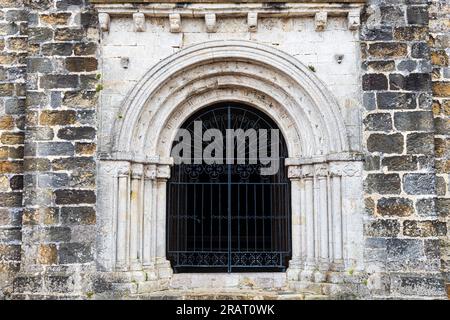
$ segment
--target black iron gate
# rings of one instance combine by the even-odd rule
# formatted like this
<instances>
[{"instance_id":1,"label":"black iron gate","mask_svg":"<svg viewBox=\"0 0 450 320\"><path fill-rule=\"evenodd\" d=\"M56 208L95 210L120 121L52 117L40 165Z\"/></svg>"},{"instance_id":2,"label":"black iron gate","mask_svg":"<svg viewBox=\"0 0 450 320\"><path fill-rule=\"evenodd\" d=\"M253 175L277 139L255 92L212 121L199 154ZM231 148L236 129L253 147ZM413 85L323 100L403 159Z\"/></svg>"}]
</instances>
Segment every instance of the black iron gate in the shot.
<instances>
[{"instance_id":1,"label":"black iron gate","mask_svg":"<svg viewBox=\"0 0 450 320\"><path fill-rule=\"evenodd\" d=\"M208 164L204 161L195 165L193 158L191 164L184 163L173 166L167 192L167 255L175 272L211 272L284 271L291 256L290 185L284 163L287 153L286 144L280 131L278 142L268 137L269 144L279 143L279 171L272 175L261 175L261 163L252 163L249 157L256 154L250 150L250 143L244 144L234 143L234 154L238 156L240 148L245 148L246 159L244 163L238 164L236 159L235 163ZM199 133L194 130L194 121L202 121L202 133L211 128L220 130L224 136L223 146L226 146L226 129L278 129L275 123L268 116L253 108L236 104L221 104L203 109L186 121L182 128L187 129L193 137ZM192 154L194 154L194 144L192 144ZM211 143L205 142L203 147Z\"/></svg>"}]
</instances>

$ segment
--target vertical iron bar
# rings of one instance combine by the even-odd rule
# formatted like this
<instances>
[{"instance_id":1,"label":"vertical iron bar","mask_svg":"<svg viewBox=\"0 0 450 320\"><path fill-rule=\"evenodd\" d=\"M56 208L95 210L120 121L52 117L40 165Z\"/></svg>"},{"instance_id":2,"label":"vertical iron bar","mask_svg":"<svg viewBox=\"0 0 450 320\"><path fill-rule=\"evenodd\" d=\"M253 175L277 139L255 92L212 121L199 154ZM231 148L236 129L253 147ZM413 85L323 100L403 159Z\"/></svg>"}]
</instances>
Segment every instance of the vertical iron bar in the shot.
<instances>
[{"instance_id":1,"label":"vertical iron bar","mask_svg":"<svg viewBox=\"0 0 450 320\"><path fill-rule=\"evenodd\" d=\"M264 189L265 185L263 184L261 185L262 199L262 237L263 251L265 251L265 212L264 208L265 210L264 204L265 206L264 197Z\"/></svg>"},{"instance_id":2,"label":"vertical iron bar","mask_svg":"<svg viewBox=\"0 0 450 320\"><path fill-rule=\"evenodd\" d=\"M239 252L241 248L240 245L241 234L240 231L240 186L241 185L237 184L237 214L238 212L237 223L238 223L237 225L238 233L237 231L238 243L238 250Z\"/></svg>"},{"instance_id":3,"label":"vertical iron bar","mask_svg":"<svg viewBox=\"0 0 450 320\"><path fill-rule=\"evenodd\" d=\"M256 199L257 189L256 184L254 184L253 189L254 207L254 246L253 250L256 251L257 251L258 244L257 233L257 203Z\"/></svg>"},{"instance_id":4,"label":"vertical iron bar","mask_svg":"<svg viewBox=\"0 0 450 320\"><path fill-rule=\"evenodd\" d=\"M204 232L204 184L201 184L201 202L202 200L201 207L201 243L202 253L204 250L204 237L205 239Z\"/></svg>"},{"instance_id":5,"label":"vertical iron bar","mask_svg":"<svg viewBox=\"0 0 450 320\"><path fill-rule=\"evenodd\" d=\"M193 239L193 250L196 251L196 243L197 239L196 234L196 193L197 185L194 184L193 187L193 216L193 234L194 232Z\"/></svg>"},{"instance_id":6,"label":"vertical iron bar","mask_svg":"<svg viewBox=\"0 0 450 320\"><path fill-rule=\"evenodd\" d=\"M184 207L185 212L184 215L185 219L184 223L185 237L185 245L184 250L187 251L188 251L188 209L187 211L188 205L188 201L187 192L188 186L187 183L184 187L185 204Z\"/></svg>"},{"instance_id":7,"label":"vertical iron bar","mask_svg":"<svg viewBox=\"0 0 450 320\"><path fill-rule=\"evenodd\" d=\"M227 192L228 200L228 206L227 204L228 210L228 272L231 273L231 265L232 263L231 258L232 260L231 253L231 166L232 165L228 164L228 177L227 175L228 183L228 188ZM227 128L231 130L231 113L230 106L228 106L228 117ZM234 142L232 147L234 148Z\"/></svg>"}]
</instances>

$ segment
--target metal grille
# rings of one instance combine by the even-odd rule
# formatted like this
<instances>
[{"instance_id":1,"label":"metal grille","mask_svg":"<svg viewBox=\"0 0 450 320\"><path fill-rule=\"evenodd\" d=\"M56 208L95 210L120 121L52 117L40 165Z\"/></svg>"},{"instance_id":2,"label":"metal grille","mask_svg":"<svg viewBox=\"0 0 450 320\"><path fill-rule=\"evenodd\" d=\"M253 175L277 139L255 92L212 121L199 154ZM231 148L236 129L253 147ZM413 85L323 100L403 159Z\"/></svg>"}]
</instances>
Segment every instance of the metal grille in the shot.
<instances>
[{"instance_id":1,"label":"metal grille","mask_svg":"<svg viewBox=\"0 0 450 320\"><path fill-rule=\"evenodd\" d=\"M248 158L244 164L205 164L181 164L173 166L168 188L167 256L175 272L207 272L284 271L291 256L290 203L290 186L284 161L287 156L287 148L281 133L279 139L279 172L274 175L260 175L261 163L251 165ZM203 109L185 122L183 128L188 129L194 137L194 121L202 121L204 131L210 128L219 129L225 138L225 129L278 129L275 123L268 116L250 107L234 104L221 104ZM245 148L245 155L251 155L248 144L242 146L235 144L235 156L239 148Z\"/></svg>"}]
</instances>

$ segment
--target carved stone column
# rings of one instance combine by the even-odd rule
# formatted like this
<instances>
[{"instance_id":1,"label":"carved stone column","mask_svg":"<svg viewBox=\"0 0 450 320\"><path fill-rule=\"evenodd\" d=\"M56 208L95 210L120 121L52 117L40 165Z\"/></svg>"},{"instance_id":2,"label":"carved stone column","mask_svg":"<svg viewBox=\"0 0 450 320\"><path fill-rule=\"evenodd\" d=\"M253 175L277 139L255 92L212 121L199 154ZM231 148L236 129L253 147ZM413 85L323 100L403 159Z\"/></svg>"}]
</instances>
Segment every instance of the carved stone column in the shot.
<instances>
[{"instance_id":1,"label":"carved stone column","mask_svg":"<svg viewBox=\"0 0 450 320\"><path fill-rule=\"evenodd\" d=\"M130 189L129 180L130 170L129 163L125 163L124 166L119 168L117 174L118 183L117 198L116 238L116 270L127 271L129 267L129 197Z\"/></svg>"},{"instance_id":2,"label":"carved stone column","mask_svg":"<svg viewBox=\"0 0 450 320\"><path fill-rule=\"evenodd\" d=\"M144 269L147 273L149 281L157 278L155 270L156 260L156 233L157 229L156 220L156 216L157 208L156 203L157 199L156 182L156 165L146 165L144 169L144 199L143 222L143 241L142 260Z\"/></svg>"},{"instance_id":3,"label":"carved stone column","mask_svg":"<svg viewBox=\"0 0 450 320\"><path fill-rule=\"evenodd\" d=\"M302 221L301 191L303 186L301 181L302 175L301 166L288 166L288 177L291 181L291 200L292 206L291 210L292 214L291 218L292 224L291 231L292 229L292 258L289 262L289 267L287 271L288 280L294 281L298 282L303 263L302 258L304 255L304 249L302 241L302 232L301 227L304 220Z\"/></svg>"},{"instance_id":4,"label":"carved stone column","mask_svg":"<svg viewBox=\"0 0 450 320\"><path fill-rule=\"evenodd\" d=\"M301 278L303 280L311 280L312 275L313 271L316 267L316 263L315 238L315 232L314 223L315 219L314 214L314 171L312 165L302 165L302 172L304 184L304 204L301 206L304 207L305 213L305 230L304 234L306 246L305 249L305 269L306 270L302 271Z\"/></svg>"},{"instance_id":5,"label":"carved stone column","mask_svg":"<svg viewBox=\"0 0 450 320\"><path fill-rule=\"evenodd\" d=\"M316 282L321 282L325 280L325 273L329 268L329 227L328 204L328 199L330 195L328 193L328 165L325 163L314 164L314 184L315 198L314 205L315 203L314 214L314 228L315 235L314 239L315 243L316 261L317 265L316 266L317 270L314 275Z\"/></svg>"},{"instance_id":6,"label":"carved stone column","mask_svg":"<svg viewBox=\"0 0 450 320\"><path fill-rule=\"evenodd\" d=\"M144 168L142 164L133 164L131 172L131 181L130 204L130 247L129 251L130 257L130 269L134 271L142 270L142 242L143 208L143 204L142 202L144 197L142 184L143 180L143 170Z\"/></svg>"},{"instance_id":7,"label":"carved stone column","mask_svg":"<svg viewBox=\"0 0 450 320\"><path fill-rule=\"evenodd\" d=\"M166 258L166 203L167 181L170 177L170 165L157 165L156 178L157 206L156 215L156 266L159 279L166 279L172 277L172 270L169 262Z\"/></svg>"}]
</instances>

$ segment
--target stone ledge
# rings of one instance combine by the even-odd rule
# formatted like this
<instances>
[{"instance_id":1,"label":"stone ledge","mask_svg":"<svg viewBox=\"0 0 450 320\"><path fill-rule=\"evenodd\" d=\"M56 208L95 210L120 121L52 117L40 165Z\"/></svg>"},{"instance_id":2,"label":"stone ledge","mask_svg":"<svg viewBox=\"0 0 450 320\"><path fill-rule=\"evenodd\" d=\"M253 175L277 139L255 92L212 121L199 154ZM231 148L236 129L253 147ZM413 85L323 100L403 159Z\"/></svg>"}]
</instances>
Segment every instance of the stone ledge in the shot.
<instances>
[{"instance_id":1,"label":"stone ledge","mask_svg":"<svg viewBox=\"0 0 450 320\"><path fill-rule=\"evenodd\" d=\"M192 0L188 2L189 3L200 3L204 4L219 3L234 3L238 4L253 3L266 3L269 5L273 3L278 3L282 4L289 3L339 3L343 4L354 3L366 3L366 0L338 0L334 1L330 0L292 0L288 1L284 0L245 0L241 1L237 0ZM183 0L92 0L89 2L94 3L179 3L186 6L187 2ZM277 6L276 4L272 6Z\"/></svg>"},{"instance_id":2,"label":"stone ledge","mask_svg":"<svg viewBox=\"0 0 450 320\"><path fill-rule=\"evenodd\" d=\"M297 17L310 17L320 12L326 12L328 17L339 16L346 16L350 12L354 12L359 13L365 2L363 1L355 1L343 3L335 3L327 1L319 2L310 1L298 3L292 2L270 5L260 2L250 2L242 3L222 2L214 3L210 2L200 3L191 3L182 6L178 4L170 2L159 3L151 2L141 2L141 6L136 2L107 1L100 0L92 2L99 13L107 13L111 15L131 15L138 12L150 17L169 17L169 15L174 13L179 14L181 18L198 18L212 13L219 17L241 17L245 16L250 12L258 14L258 17Z\"/></svg>"}]
</instances>

